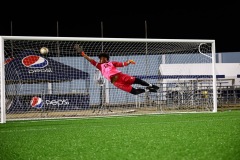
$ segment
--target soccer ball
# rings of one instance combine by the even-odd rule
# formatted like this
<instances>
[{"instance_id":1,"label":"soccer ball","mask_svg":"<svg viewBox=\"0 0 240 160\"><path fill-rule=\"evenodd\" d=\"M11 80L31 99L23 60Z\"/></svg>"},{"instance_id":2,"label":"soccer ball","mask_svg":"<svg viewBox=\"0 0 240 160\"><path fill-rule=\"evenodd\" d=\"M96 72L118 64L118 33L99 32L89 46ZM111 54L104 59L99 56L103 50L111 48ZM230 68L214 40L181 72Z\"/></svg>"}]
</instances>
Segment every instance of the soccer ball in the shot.
<instances>
[{"instance_id":1,"label":"soccer ball","mask_svg":"<svg viewBox=\"0 0 240 160\"><path fill-rule=\"evenodd\" d=\"M48 48L44 47L43 46L40 50L40 53L43 54L47 54L49 52Z\"/></svg>"}]
</instances>

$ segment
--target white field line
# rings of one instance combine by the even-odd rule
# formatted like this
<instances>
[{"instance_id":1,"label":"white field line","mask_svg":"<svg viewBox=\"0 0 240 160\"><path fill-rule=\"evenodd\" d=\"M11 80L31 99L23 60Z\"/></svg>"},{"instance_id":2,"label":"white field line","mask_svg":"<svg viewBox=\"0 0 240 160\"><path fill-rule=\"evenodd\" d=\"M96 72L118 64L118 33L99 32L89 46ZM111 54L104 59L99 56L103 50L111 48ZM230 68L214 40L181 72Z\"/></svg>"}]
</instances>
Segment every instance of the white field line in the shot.
<instances>
[{"instance_id":1,"label":"white field line","mask_svg":"<svg viewBox=\"0 0 240 160\"><path fill-rule=\"evenodd\" d=\"M59 128L55 127L41 128L34 128L22 129L4 130L0 131L0 133L20 132L37 131L54 130L68 129L81 128L89 128L89 125L85 125L81 126L77 125L78 126L67 127L61 128L61 125ZM194 120L188 121L190 120L182 121L170 121L168 122L164 121L154 122L155 123L150 122L134 123L128 125L135 125L133 126L140 125L152 125L157 124L157 125L161 124L178 123L190 123L205 122L222 121L226 121L226 119L224 118L214 118L216 119L206 120ZM120 124L108 125L106 124L98 124L100 125L95 125L90 127L114 127L123 126ZM240 117L238 118L231 119L231 120L238 121L240 118Z\"/></svg>"}]
</instances>

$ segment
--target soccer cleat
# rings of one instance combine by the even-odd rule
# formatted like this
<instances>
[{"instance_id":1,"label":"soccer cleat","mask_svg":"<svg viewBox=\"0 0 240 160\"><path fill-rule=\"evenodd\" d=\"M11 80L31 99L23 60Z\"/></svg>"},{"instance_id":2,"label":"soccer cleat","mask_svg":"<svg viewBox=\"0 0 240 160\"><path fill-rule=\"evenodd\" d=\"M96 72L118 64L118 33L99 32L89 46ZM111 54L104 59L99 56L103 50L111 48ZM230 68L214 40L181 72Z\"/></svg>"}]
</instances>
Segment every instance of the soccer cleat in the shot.
<instances>
[{"instance_id":1,"label":"soccer cleat","mask_svg":"<svg viewBox=\"0 0 240 160\"><path fill-rule=\"evenodd\" d=\"M157 90L153 88L146 88L146 91L151 92L157 92Z\"/></svg>"},{"instance_id":2,"label":"soccer cleat","mask_svg":"<svg viewBox=\"0 0 240 160\"><path fill-rule=\"evenodd\" d=\"M152 86L148 86L147 89L153 89L158 90L159 88L159 87L155 85L150 85Z\"/></svg>"},{"instance_id":3,"label":"soccer cleat","mask_svg":"<svg viewBox=\"0 0 240 160\"><path fill-rule=\"evenodd\" d=\"M153 88L157 90L160 88L156 85L152 85L152 89Z\"/></svg>"}]
</instances>

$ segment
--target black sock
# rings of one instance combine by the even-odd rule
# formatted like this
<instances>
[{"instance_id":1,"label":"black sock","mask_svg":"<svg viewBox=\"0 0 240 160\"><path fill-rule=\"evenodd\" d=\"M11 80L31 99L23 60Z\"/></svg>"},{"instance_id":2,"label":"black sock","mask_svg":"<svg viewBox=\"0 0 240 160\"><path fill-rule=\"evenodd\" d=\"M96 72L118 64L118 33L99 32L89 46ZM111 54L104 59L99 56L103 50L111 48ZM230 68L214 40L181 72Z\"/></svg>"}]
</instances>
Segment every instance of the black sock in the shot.
<instances>
[{"instance_id":1,"label":"black sock","mask_svg":"<svg viewBox=\"0 0 240 160\"><path fill-rule=\"evenodd\" d=\"M142 80L138 78L135 78L134 84L139 84L145 86L151 86L151 84L147 83L147 82Z\"/></svg>"}]
</instances>

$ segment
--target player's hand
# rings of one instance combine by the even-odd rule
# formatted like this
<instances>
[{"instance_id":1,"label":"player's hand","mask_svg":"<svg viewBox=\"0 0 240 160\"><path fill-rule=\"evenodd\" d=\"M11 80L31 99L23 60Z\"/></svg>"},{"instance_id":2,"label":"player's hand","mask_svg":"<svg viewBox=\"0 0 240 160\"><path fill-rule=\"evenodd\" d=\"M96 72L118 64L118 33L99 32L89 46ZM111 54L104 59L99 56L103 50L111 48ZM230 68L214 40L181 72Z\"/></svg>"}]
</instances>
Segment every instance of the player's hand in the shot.
<instances>
[{"instance_id":1,"label":"player's hand","mask_svg":"<svg viewBox=\"0 0 240 160\"><path fill-rule=\"evenodd\" d=\"M83 50L83 47L78 45L79 44L75 44L74 46L74 50L75 49L77 53L79 53L83 56L85 56L86 55Z\"/></svg>"},{"instance_id":2,"label":"player's hand","mask_svg":"<svg viewBox=\"0 0 240 160\"><path fill-rule=\"evenodd\" d=\"M128 63L131 64L136 64L136 62L132 60L128 60Z\"/></svg>"}]
</instances>

